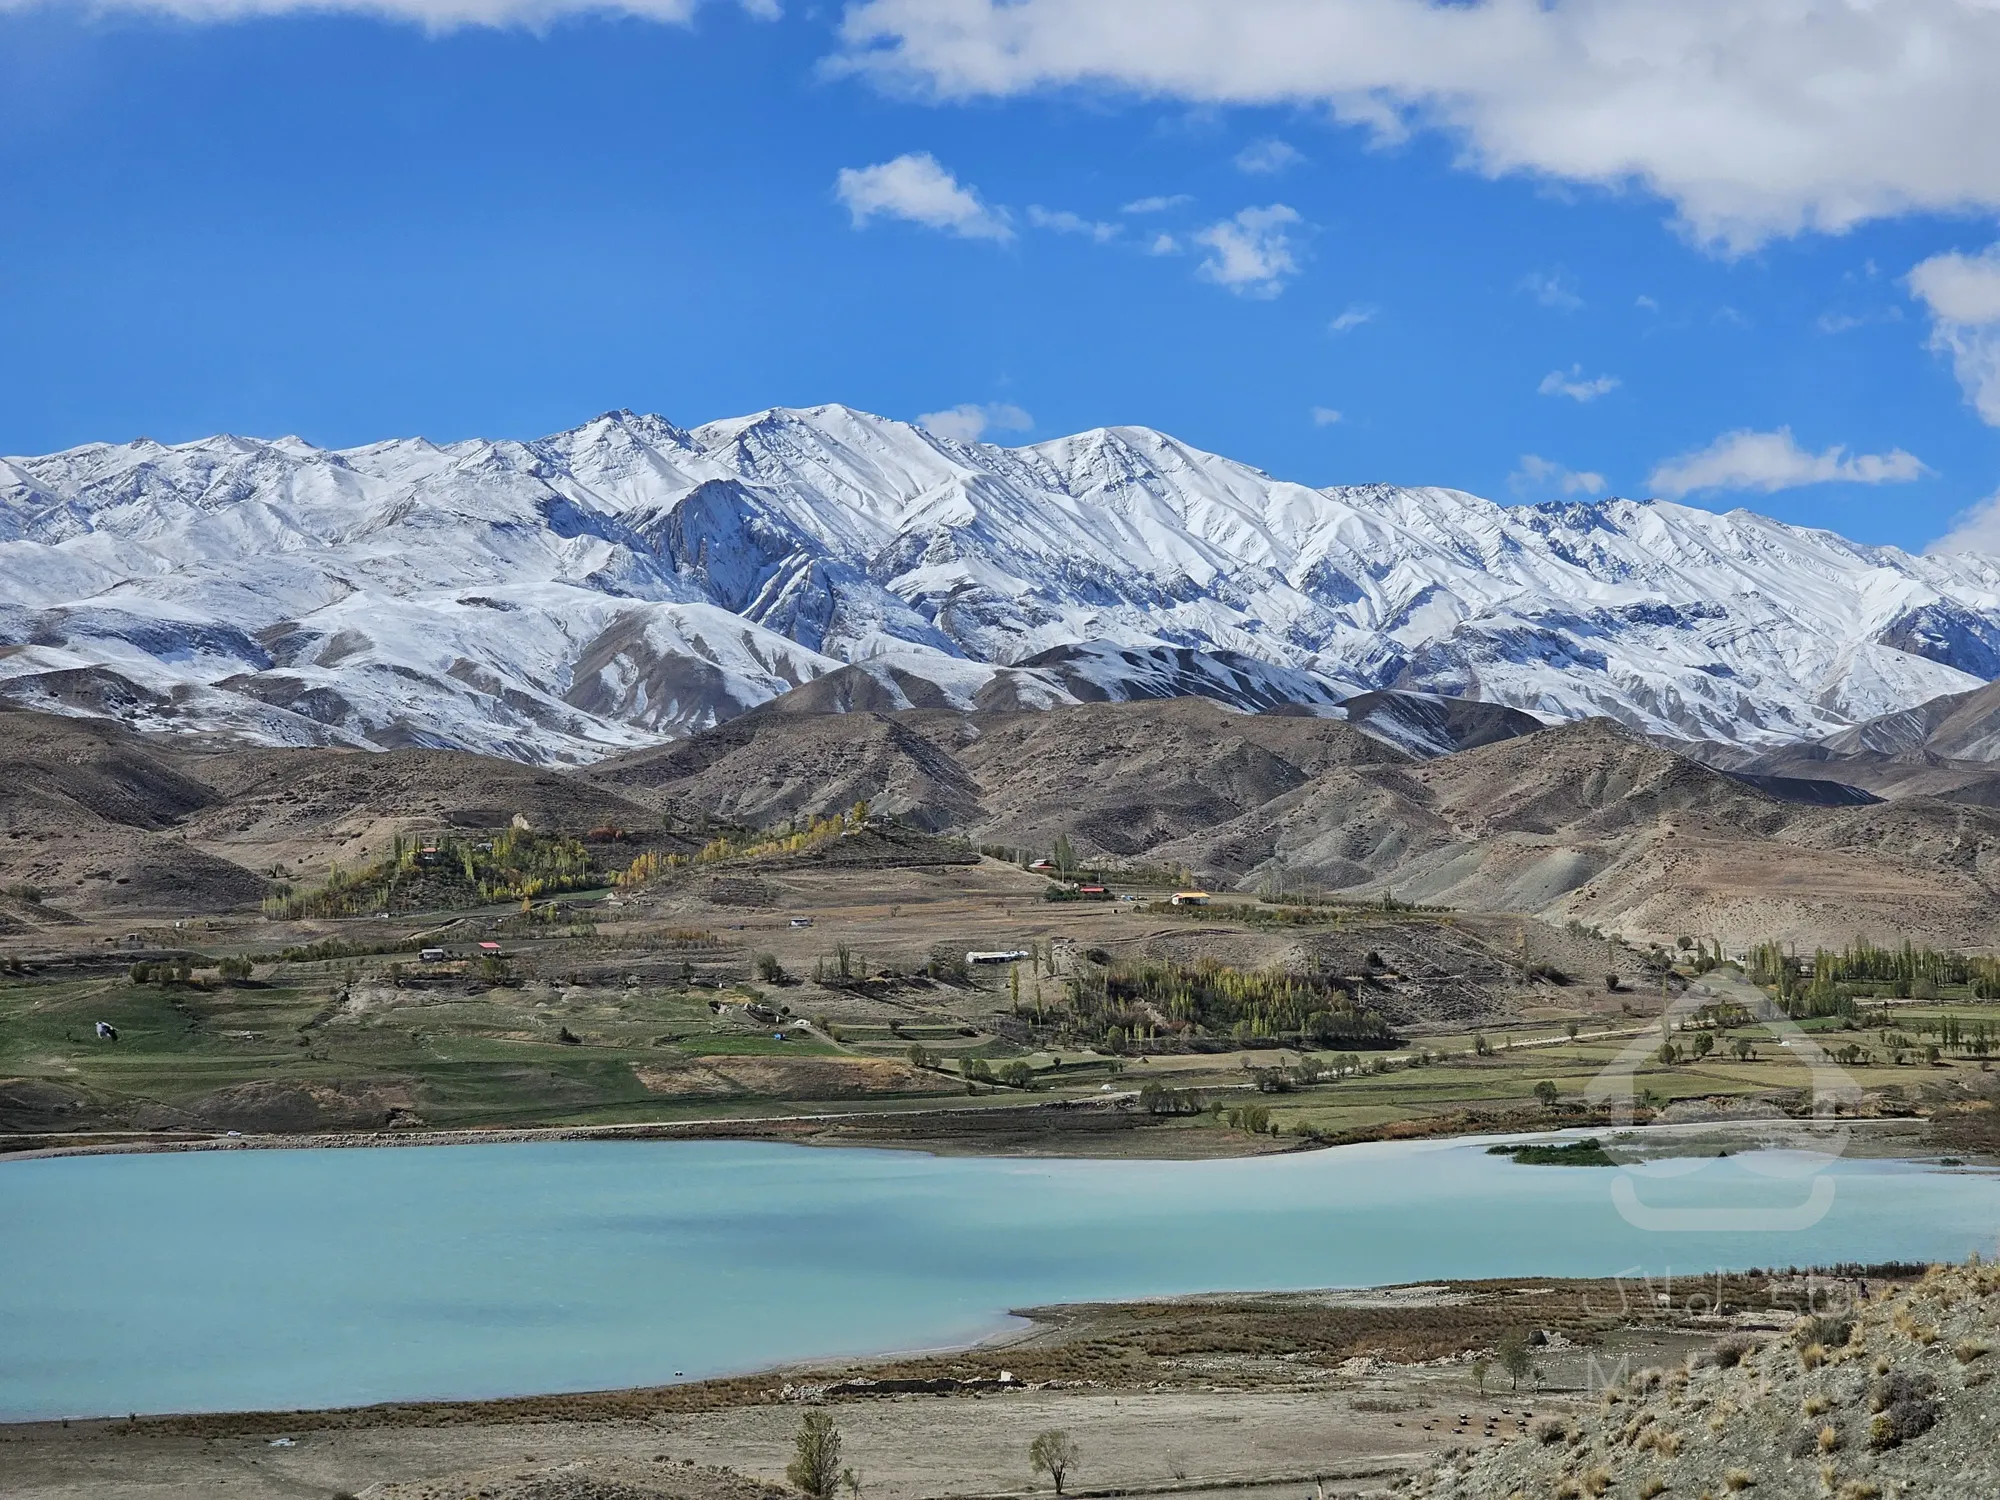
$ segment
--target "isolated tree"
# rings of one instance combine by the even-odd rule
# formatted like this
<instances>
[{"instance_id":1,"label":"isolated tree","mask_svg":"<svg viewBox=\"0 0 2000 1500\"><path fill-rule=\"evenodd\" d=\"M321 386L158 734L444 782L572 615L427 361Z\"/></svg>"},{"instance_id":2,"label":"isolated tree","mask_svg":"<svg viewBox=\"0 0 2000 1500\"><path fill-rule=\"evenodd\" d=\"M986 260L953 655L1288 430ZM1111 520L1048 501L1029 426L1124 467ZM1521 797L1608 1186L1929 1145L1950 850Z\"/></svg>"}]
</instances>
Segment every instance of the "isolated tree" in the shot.
<instances>
[{"instance_id":1,"label":"isolated tree","mask_svg":"<svg viewBox=\"0 0 2000 1500\"><path fill-rule=\"evenodd\" d=\"M787 1479L797 1489L814 1500L826 1500L833 1495L840 1480L841 1437L830 1416L821 1409L809 1409L803 1416L795 1440L795 1455L787 1469Z\"/></svg>"},{"instance_id":2,"label":"isolated tree","mask_svg":"<svg viewBox=\"0 0 2000 1500\"><path fill-rule=\"evenodd\" d=\"M1543 1080L1534 1085L1532 1092L1545 1108L1553 1109L1559 1097L1559 1089L1553 1081Z\"/></svg>"},{"instance_id":3,"label":"isolated tree","mask_svg":"<svg viewBox=\"0 0 2000 1500\"><path fill-rule=\"evenodd\" d=\"M1500 1340L1497 1351L1502 1368L1509 1375L1513 1389L1517 1390L1522 1379L1532 1373L1534 1366L1533 1357L1525 1338L1519 1332L1509 1332Z\"/></svg>"},{"instance_id":4,"label":"isolated tree","mask_svg":"<svg viewBox=\"0 0 2000 1500\"><path fill-rule=\"evenodd\" d=\"M1580 1022L1571 1019L1566 1025L1566 1033L1569 1040L1574 1043L1580 1033Z\"/></svg>"},{"instance_id":5,"label":"isolated tree","mask_svg":"<svg viewBox=\"0 0 2000 1500\"><path fill-rule=\"evenodd\" d=\"M1479 1393L1483 1397L1485 1393L1487 1381L1491 1371L1492 1361L1482 1355L1472 1363L1471 1372L1475 1380Z\"/></svg>"},{"instance_id":6,"label":"isolated tree","mask_svg":"<svg viewBox=\"0 0 2000 1500\"><path fill-rule=\"evenodd\" d=\"M1079 1452L1075 1443L1066 1431L1059 1429L1045 1430L1035 1437L1030 1446L1030 1462L1035 1472L1048 1474L1059 1497L1063 1494L1066 1474L1079 1464Z\"/></svg>"},{"instance_id":7,"label":"isolated tree","mask_svg":"<svg viewBox=\"0 0 2000 1500\"><path fill-rule=\"evenodd\" d=\"M1066 835L1059 835L1054 845L1053 860L1060 876L1067 878L1075 868L1076 863L1073 849Z\"/></svg>"}]
</instances>

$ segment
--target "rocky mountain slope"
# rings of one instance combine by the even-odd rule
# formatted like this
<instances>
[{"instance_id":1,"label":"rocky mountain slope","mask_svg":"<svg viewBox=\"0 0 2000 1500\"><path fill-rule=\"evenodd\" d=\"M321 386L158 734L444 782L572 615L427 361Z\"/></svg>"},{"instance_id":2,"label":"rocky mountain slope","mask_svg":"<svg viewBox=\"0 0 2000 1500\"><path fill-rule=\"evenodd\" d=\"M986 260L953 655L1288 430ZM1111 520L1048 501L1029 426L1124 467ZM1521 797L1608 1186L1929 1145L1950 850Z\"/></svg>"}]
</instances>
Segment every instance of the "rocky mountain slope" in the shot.
<instances>
[{"instance_id":1,"label":"rocky mountain slope","mask_svg":"<svg viewBox=\"0 0 2000 1500\"><path fill-rule=\"evenodd\" d=\"M1936 1269L1914 1286L1889 1290L1831 1312L1801 1318L1788 1336L1733 1337L1678 1367L1640 1370L1604 1392L1600 1410L1577 1416L1542 1416L1527 1431L1478 1455L1462 1454L1397 1487L1412 1500L1498 1500L1509 1497L1753 1495L1767 1500L1883 1500L1892 1496L1975 1497L2000 1493L2000 1410L1988 1392L2000 1339L2000 1273L1978 1265Z\"/></svg>"},{"instance_id":2,"label":"rocky mountain slope","mask_svg":"<svg viewBox=\"0 0 2000 1500\"><path fill-rule=\"evenodd\" d=\"M839 406L768 412L690 429L620 411L537 442L396 440L341 451L225 436L169 447L143 440L0 462L0 693L17 703L160 728L233 730L271 743L457 747L532 761L585 761L705 728L855 663L875 707L1029 707L1194 693L1242 708L1330 712L1345 697L1388 688L1492 702L1552 720L1604 715L1652 733L1770 745L1826 735L2000 677L2000 562L1978 557L1917 557L1751 516L1636 500L1510 508L1448 489L1298 486L1143 428L1107 429L1017 449L961 443Z\"/></svg>"},{"instance_id":3,"label":"rocky mountain slope","mask_svg":"<svg viewBox=\"0 0 2000 1500\"><path fill-rule=\"evenodd\" d=\"M1716 746L1723 763L1743 773L1843 782L1887 797L1926 796L1957 802L2000 807L2000 684L1945 696L1887 714L1821 739L1747 754Z\"/></svg>"}]
</instances>

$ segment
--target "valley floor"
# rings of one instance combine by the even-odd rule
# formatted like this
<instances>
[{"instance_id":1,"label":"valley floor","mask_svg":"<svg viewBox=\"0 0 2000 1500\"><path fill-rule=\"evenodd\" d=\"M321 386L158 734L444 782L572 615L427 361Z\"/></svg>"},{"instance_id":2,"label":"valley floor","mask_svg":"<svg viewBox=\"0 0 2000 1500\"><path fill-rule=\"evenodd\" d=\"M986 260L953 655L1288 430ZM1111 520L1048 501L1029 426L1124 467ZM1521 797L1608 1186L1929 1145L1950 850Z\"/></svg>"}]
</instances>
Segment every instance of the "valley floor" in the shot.
<instances>
[{"instance_id":1,"label":"valley floor","mask_svg":"<svg viewBox=\"0 0 2000 1500\"><path fill-rule=\"evenodd\" d=\"M800 865L685 879L618 900L576 899L556 922L513 909L307 923L220 916L146 927L78 924L22 952L21 972L0 975L0 1149L158 1145L279 1135L291 1143L456 1138L456 1132L647 1130L989 1151L1201 1156L1405 1134L1449 1134L1599 1123L1583 1092L1609 1068L1626 1067L1648 1113L1728 1112L1735 1100L1799 1098L1812 1074L1766 1025L1685 1034L1678 1061L1654 1057L1663 1008L1726 1002L1755 1008L1762 994L1721 971L1689 982L1646 970L1636 949L1525 919L1352 907L1273 912L1250 901L1164 915L1143 883L1113 885L1134 901L1044 902L1045 879L988 859L964 865L839 870ZM1344 975L1400 1036L1396 1044L1362 1052L1259 1045L1118 1055L1063 1036L1070 973L1086 955L1111 963L1299 969ZM1850 1049L1856 1113L1931 1117L1962 1151L1983 1149L1990 1077L1970 1050L1927 1061L1910 1039L1829 1019L1803 1023L1829 1050ZM1884 1006L1899 1032L1988 1026L1992 1006L1951 998ZM130 964L180 955L253 958L253 978L131 979ZM452 962L414 963L409 933L448 926ZM983 949L1025 957L931 977L933 958ZM471 961L475 939L500 943L501 963ZM1023 1071L1011 1086L985 1078L1013 1063Z\"/></svg>"}]
</instances>

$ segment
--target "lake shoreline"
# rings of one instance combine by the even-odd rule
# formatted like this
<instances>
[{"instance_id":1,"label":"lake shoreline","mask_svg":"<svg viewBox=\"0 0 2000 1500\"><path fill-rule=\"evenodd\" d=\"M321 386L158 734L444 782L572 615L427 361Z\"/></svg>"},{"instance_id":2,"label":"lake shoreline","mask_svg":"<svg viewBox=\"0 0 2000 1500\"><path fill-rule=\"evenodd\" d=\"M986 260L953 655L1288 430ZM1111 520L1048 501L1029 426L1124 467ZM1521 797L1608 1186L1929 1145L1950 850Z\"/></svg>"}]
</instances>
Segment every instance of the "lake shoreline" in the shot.
<instances>
[{"instance_id":1,"label":"lake shoreline","mask_svg":"<svg viewBox=\"0 0 2000 1500\"><path fill-rule=\"evenodd\" d=\"M1180 1151L1089 1150L1136 1135L1155 1135L1153 1118L1130 1110L1135 1094L1115 1100L1061 1100L1001 1105L883 1111L837 1111L596 1125L433 1127L416 1126L370 1131L327 1131L298 1133L146 1132L56 1132L0 1138L0 1162L64 1157L242 1150L326 1150L589 1141L747 1140L783 1144L901 1147L941 1155L1012 1156L1048 1155L1200 1159L1255 1156L1313 1148L1322 1143L1304 1140L1273 1141L1232 1133L1159 1130L1157 1135L1179 1137ZM1010 1133L1047 1139L1009 1140L1006 1132L976 1132L948 1127L973 1124L1024 1127Z\"/></svg>"},{"instance_id":2,"label":"lake shoreline","mask_svg":"<svg viewBox=\"0 0 2000 1500\"><path fill-rule=\"evenodd\" d=\"M1419 1338L1454 1337L1469 1304L1520 1297L1552 1298L1589 1310L1594 1296L1610 1304L1631 1295L1630 1284L1607 1277L1516 1276L1466 1281L1451 1278L1409 1283L1271 1290L1221 1290L1015 1308L1001 1315L1015 1323L973 1340L940 1346L780 1361L753 1370L682 1381L477 1397L408 1398L319 1408L256 1409L148 1413L130 1419L111 1415L0 1420L0 1441L32 1433L147 1430L199 1436L277 1434L449 1424L477 1426L555 1419L564 1414L595 1421L615 1411L695 1412L758 1404L889 1398L913 1393L900 1387L927 1383L947 1388L914 1394L961 1394L999 1383L1006 1359L1029 1351L1060 1350L1140 1319L1243 1318L1247 1311L1330 1308L1394 1310ZM1713 1316L1693 1320L1705 1337L1769 1321L1769 1316L1748 1312L1733 1319ZM1776 1275L1746 1270L1720 1273L1729 1283L1770 1284ZM1799 1273L1847 1283L1852 1277L1803 1267ZM1897 1269L1888 1264L1864 1268L1878 1278ZM1024 1389L1049 1382L1034 1379L1017 1382ZM1690 1284L1706 1288L1711 1278L1689 1278Z\"/></svg>"},{"instance_id":3,"label":"lake shoreline","mask_svg":"<svg viewBox=\"0 0 2000 1500\"><path fill-rule=\"evenodd\" d=\"M249 1150L333 1150L568 1142L740 1140L828 1147L900 1149L941 1156L1177 1160L1246 1159L1392 1141L1502 1139L1598 1133L1659 1140L1706 1131L1718 1137L1763 1128L1775 1133L1808 1129L1816 1122L1752 1118L1725 1112L1684 1120L1640 1119L1634 1123L1461 1114L1392 1122L1324 1137L1264 1137L1233 1130L1196 1129L1137 1111L1135 1092L1110 1098L876 1111L834 1111L593 1125L431 1128L417 1125L380 1130L289 1133L145 1132L53 1132L0 1137L0 1163L68 1157ZM1984 1167L2000 1167L2000 1151L1932 1149L1927 1118L1862 1116L1836 1122L1863 1134L1843 1154Z\"/></svg>"}]
</instances>

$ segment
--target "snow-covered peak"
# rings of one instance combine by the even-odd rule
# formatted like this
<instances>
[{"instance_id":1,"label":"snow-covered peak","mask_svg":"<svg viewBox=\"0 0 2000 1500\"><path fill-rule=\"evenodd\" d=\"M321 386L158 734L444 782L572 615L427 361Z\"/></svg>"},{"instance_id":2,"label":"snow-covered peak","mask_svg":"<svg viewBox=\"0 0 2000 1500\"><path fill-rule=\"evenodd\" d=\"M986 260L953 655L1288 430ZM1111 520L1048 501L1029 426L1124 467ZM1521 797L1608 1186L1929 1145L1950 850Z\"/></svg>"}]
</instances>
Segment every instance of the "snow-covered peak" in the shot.
<instances>
[{"instance_id":1,"label":"snow-covered peak","mask_svg":"<svg viewBox=\"0 0 2000 1500\"><path fill-rule=\"evenodd\" d=\"M893 662L904 683L928 676L950 700L1031 658L1067 663L1037 694L1199 691L1253 706L1279 697L1321 711L1343 694L1388 688L1489 700L1555 719L1605 713L1645 731L1769 742L1813 736L2000 676L2000 561L1911 555L1754 515L1627 499L1510 508L1449 488L1299 485L1145 427L1115 426L1019 447L960 442L843 405L774 409L684 430L661 416L618 409L537 441L393 439L335 451L292 437L97 444L0 465L0 692L155 723L247 728L266 737L457 743L569 759L710 722L844 663Z\"/></svg>"}]
</instances>

